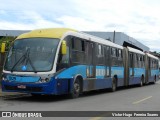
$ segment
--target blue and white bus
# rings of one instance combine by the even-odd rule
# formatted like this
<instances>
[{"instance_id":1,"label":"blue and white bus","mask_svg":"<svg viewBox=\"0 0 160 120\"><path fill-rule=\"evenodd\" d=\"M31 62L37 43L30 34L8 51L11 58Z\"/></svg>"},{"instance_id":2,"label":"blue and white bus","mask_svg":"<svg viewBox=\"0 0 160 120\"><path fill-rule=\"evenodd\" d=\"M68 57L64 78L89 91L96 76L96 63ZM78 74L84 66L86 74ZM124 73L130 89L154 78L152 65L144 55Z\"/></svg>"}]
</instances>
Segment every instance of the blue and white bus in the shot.
<instances>
[{"instance_id":1,"label":"blue and white bus","mask_svg":"<svg viewBox=\"0 0 160 120\"><path fill-rule=\"evenodd\" d=\"M158 76L158 58L155 57L147 53L147 54L135 49L128 47L126 48L103 39L70 29L62 28L55 28L51 29L45 29L35 30L21 35L16 38L11 47L6 57L3 71L2 80L2 90L5 92L22 92L29 93L33 95L40 95L45 94L54 95L69 94L73 98L77 98L81 92L109 88L113 91L115 91L117 87L123 86L127 86L137 84L141 85L151 82L155 82Z\"/></svg>"}]
</instances>

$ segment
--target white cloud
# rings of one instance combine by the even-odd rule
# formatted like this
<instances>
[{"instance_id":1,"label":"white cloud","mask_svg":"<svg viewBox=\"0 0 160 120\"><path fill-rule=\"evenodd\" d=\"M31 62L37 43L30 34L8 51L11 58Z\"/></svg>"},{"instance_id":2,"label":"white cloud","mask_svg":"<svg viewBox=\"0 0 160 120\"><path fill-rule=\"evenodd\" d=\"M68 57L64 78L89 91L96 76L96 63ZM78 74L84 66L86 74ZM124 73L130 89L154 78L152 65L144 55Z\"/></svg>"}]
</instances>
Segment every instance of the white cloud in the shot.
<instances>
[{"instance_id":1,"label":"white cloud","mask_svg":"<svg viewBox=\"0 0 160 120\"><path fill-rule=\"evenodd\" d=\"M159 14L160 8L159 9L160 1L158 0L154 0L154 2L149 0L90 0L65 0L61 1L57 0L47 0L43 1L35 0L25 0L21 1L17 0L12 1L10 0L6 0L4 1L0 0L1 4L0 5L0 29L32 29L52 27L66 27L76 29L82 31L116 31L123 32L127 34L136 39L144 44L149 46L153 50L160 50L159 46L160 32L159 25L160 27L160 18ZM7 19L9 15L13 18Z\"/></svg>"}]
</instances>

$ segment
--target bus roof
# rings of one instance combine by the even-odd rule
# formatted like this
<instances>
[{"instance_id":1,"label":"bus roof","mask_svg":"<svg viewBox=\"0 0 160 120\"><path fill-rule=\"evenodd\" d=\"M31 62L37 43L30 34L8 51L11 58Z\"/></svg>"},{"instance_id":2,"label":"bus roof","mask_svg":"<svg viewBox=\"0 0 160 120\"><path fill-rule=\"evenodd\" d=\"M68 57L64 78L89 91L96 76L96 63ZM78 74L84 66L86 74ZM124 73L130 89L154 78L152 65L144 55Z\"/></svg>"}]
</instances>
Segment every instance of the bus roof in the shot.
<instances>
[{"instance_id":1,"label":"bus roof","mask_svg":"<svg viewBox=\"0 0 160 120\"><path fill-rule=\"evenodd\" d=\"M152 55L148 53L146 53L148 57L149 57L159 60L158 58L153 55Z\"/></svg>"},{"instance_id":2,"label":"bus roof","mask_svg":"<svg viewBox=\"0 0 160 120\"><path fill-rule=\"evenodd\" d=\"M131 48L132 47L127 47L130 52L132 52L144 55L145 53L137 49Z\"/></svg>"},{"instance_id":3,"label":"bus roof","mask_svg":"<svg viewBox=\"0 0 160 120\"><path fill-rule=\"evenodd\" d=\"M83 32L67 32L69 33L65 34L65 36L70 35L84 39L90 41L98 43L109 46L121 49L123 49L123 47L110 41L106 40L102 38L91 35Z\"/></svg>"},{"instance_id":4,"label":"bus roof","mask_svg":"<svg viewBox=\"0 0 160 120\"><path fill-rule=\"evenodd\" d=\"M105 40L101 38L88 34L81 32L75 31L77 30L66 28L50 28L46 29L41 29L33 30L29 32L19 35L16 39L30 38L39 37L57 38L59 38L59 39L63 37L66 33L69 33L70 35L79 36L80 38L84 38L91 41L107 45L118 48L123 49L123 47L112 42L107 40Z\"/></svg>"},{"instance_id":5,"label":"bus roof","mask_svg":"<svg viewBox=\"0 0 160 120\"><path fill-rule=\"evenodd\" d=\"M46 29L40 29L31 31L27 33L22 34L17 37L17 39L28 38L41 37L56 38L61 38L65 33L70 31L74 32L78 32L77 31L72 29L66 28L50 28Z\"/></svg>"},{"instance_id":6,"label":"bus roof","mask_svg":"<svg viewBox=\"0 0 160 120\"><path fill-rule=\"evenodd\" d=\"M86 33L80 32L83 36L88 37L90 40L91 41L99 43L113 47L121 49L123 49L123 47L119 45L108 40L103 39L99 37L94 36Z\"/></svg>"},{"instance_id":7,"label":"bus roof","mask_svg":"<svg viewBox=\"0 0 160 120\"><path fill-rule=\"evenodd\" d=\"M65 28L50 28L46 29L39 29L30 31L30 32L19 35L16 39L30 38L39 37L57 38L59 38L59 39L63 37L66 33L69 33L71 35L77 36L81 38L84 38L91 41L103 44L114 47L118 48L123 49L123 47L110 41L106 40L103 39L92 35L81 32L79 32L73 29Z\"/></svg>"}]
</instances>

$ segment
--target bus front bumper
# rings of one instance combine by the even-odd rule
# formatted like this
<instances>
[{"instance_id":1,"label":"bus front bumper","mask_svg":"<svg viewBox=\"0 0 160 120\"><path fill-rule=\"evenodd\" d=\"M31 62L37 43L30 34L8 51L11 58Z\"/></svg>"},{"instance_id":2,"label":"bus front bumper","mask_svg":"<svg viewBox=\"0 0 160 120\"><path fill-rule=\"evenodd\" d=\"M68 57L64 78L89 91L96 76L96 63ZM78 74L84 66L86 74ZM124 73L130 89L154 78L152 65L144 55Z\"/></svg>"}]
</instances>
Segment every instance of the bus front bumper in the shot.
<instances>
[{"instance_id":1,"label":"bus front bumper","mask_svg":"<svg viewBox=\"0 0 160 120\"><path fill-rule=\"evenodd\" d=\"M14 82L2 81L2 92L14 92L29 93L44 94L56 94L56 91L53 89L55 88L53 82L43 83L22 83ZM48 85L49 87L52 83L53 88L49 88Z\"/></svg>"}]
</instances>

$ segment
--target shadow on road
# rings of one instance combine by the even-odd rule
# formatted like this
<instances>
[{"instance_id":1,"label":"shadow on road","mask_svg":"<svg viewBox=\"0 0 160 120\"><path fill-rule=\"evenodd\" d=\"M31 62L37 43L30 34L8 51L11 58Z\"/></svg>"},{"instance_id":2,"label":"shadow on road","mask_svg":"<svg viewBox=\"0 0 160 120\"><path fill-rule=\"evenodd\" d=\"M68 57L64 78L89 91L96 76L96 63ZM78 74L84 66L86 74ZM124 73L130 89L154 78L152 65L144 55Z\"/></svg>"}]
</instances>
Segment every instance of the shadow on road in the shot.
<instances>
[{"instance_id":1,"label":"shadow on road","mask_svg":"<svg viewBox=\"0 0 160 120\"><path fill-rule=\"evenodd\" d=\"M2 99L4 99L6 101L19 101L34 102L53 102L62 101L71 100L69 96L67 95L56 95L58 96L52 95L47 95L33 96L29 94L23 94L21 95L11 95L3 96ZM100 90L96 90L88 92L85 92L78 97L81 98L85 98L83 97L87 98L86 97L96 96L104 94L114 94L114 92L110 92L110 89L104 89ZM125 87L121 87L117 88L116 94L118 92L124 91L125 92L127 90L131 90L140 88L142 88L137 86L139 85L135 85L133 86ZM150 85L151 84L143 86L144 87L149 87ZM160 85L160 84L154 84L156 85Z\"/></svg>"}]
</instances>

